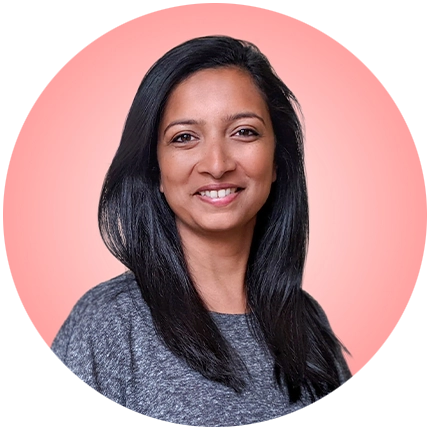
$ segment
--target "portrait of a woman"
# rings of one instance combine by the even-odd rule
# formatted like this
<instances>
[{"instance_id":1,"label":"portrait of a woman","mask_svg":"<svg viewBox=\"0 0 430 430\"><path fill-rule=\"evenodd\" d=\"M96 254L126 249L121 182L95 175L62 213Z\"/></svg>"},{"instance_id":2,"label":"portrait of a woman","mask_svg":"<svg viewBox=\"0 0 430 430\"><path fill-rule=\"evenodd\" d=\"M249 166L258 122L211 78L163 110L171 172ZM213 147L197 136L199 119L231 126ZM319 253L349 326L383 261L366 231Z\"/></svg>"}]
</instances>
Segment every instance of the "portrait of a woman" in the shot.
<instances>
[{"instance_id":1,"label":"portrait of a woman","mask_svg":"<svg viewBox=\"0 0 430 430\"><path fill-rule=\"evenodd\" d=\"M105 178L99 204L99 225L102 238L112 254L128 268L127 272L92 289L80 299L52 343L52 350L79 378L113 401L147 416L175 423L200 426L232 426L264 421L285 415L312 403L333 391L351 376L343 354L346 350L333 332L322 308L302 287L309 232L309 219L300 106L294 95L276 74L266 57L251 43L224 36L208 36L190 40L170 50L150 68L139 87L126 120L120 144Z\"/></svg>"}]
</instances>

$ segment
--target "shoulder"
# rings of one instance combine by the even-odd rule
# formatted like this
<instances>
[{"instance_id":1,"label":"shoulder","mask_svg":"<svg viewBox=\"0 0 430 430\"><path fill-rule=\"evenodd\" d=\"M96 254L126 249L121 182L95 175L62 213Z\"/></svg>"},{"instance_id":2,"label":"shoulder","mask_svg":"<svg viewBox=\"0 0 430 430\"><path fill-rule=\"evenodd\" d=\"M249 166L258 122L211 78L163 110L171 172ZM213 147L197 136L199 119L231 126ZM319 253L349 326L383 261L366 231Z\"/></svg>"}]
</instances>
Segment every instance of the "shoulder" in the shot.
<instances>
[{"instance_id":1,"label":"shoulder","mask_svg":"<svg viewBox=\"0 0 430 430\"><path fill-rule=\"evenodd\" d=\"M128 271L107 281L101 283L91 289L86 293L82 297L77 303L77 306L84 306L90 304L96 303L101 305L110 303L122 297L126 297L129 293L130 290L138 289L137 283L132 272Z\"/></svg>"},{"instance_id":2,"label":"shoulder","mask_svg":"<svg viewBox=\"0 0 430 430\"><path fill-rule=\"evenodd\" d=\"M126 308L132 311L137 304L142 305L143 301L140 295L140 291L134 276L132 272L127 272L114 278L104 282L96 286L83 295L76 304L71 313L81 317L83 316L87 318L110 315L111 311L106 314L106 310L113 311Z\"/></svg>"}]
</instances>

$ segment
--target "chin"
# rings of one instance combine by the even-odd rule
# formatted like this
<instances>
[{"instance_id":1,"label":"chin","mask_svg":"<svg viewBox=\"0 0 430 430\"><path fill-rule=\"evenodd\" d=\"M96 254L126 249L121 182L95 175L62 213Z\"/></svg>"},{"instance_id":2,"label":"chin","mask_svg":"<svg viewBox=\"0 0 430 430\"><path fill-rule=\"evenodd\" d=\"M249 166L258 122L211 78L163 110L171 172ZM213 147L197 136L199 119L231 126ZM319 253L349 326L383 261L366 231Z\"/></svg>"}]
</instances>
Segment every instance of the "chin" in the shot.
<instances>
[{"instance_id":1,"label":"chin","mask_svg":"<svg viewBox=\"0 0 430 430\"><path fill-rule=\"evenodd\" d=\"M181 217L177 216L177 226L180 234L205 235L212 235L235 234L248 236L251 231L252 235L256 220L256 216L250 218L248 214L241 214L229 212L230 213L207 214L209 213L192 214L195 216L189 217Z\"/></svg>"},{"instance_id":2,"label":"chin","mask_svg":"<svg viewBox=\"0 0 430 430\"><path fill-rule=\"evenodd\" d=\"M255 224L255 218L250 220L243 220L235 222L231 218L224 220L213 220L210 222L203 222L199 223L199 228L202 232L222 234L225 233L245 233L249 232L250 227L253 231Z\"/></svg>"},{"instance_id":3,"label":"chin","mask_svg":"<svg viewBox=\"0 0 430 430\"><path fill-rule=\"evenodd\" d=\"M212 227L205 226L201 226L200 229L203 232L220 234L233 232L239 229L238 228L237 226L232 226L222 225L220 226L210 226Z\"/></svg>"}]
</instances>

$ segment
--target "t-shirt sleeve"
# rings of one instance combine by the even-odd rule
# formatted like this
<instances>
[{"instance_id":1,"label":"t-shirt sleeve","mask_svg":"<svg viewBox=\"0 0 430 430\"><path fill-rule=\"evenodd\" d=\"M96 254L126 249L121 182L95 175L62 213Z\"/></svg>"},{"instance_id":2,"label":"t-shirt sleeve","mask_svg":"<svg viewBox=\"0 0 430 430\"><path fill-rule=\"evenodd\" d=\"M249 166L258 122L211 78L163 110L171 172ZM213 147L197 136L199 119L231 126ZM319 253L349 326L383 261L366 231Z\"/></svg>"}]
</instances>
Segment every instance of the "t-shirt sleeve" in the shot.
<instances>
[{"instance_id":1,"label":"t-shirt sleeve","mask_svg":"<svg viewBox=\"0 0 430 430\"><path fill-rule=\"evenodd\" d=\"M129 366L129 354L125 340L127 329L114 300L101 301L95 292L90 290L77 303L59 331L52 344L52 350L69 369L90 386L99 392L118 403L125 405L127 376L127 370Z\"/></svg>"},{"instance_id":2,"label":"t-shirt sleeve","mask_svg":"<svg viewBox=\"0 0 430 430\"><path fill-rule=\"evenodd\" d=\"M49 358L57 361L57 367L65 367L65 375L71 375L73 383L85 385L85 391L96 391L100 400L100 395L105 399L115 402L117 406L124 406L128 371L130 366L127 327L127 323L124 317L124 309L116 302L115 297L106 297L105 291L94 289L87 292L76 304L57 334L49 350ZM52 427L56 426L69 427L124 427L123 424L100 425L92 424L63 424L30 424L30 427Z\"/></svg>"}]
</instances>

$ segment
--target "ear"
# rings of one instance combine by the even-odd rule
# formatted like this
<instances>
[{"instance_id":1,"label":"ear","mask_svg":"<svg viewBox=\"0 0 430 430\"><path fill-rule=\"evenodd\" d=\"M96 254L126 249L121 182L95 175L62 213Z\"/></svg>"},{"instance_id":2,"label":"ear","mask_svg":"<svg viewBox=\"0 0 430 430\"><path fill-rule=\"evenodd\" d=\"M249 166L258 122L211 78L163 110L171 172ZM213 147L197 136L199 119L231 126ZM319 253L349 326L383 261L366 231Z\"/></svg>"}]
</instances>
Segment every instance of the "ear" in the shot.
<instances>
[{"instance_id":1,"label":"ear","mask_svg":"<svg viewBox=\"0 0 430 430\"><path fill-rule=\"evenodd\" d=\"M164 193L164 188L162 182L160 181L159 189L161 193Z\"/></svg>"}]
</instances>

